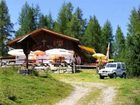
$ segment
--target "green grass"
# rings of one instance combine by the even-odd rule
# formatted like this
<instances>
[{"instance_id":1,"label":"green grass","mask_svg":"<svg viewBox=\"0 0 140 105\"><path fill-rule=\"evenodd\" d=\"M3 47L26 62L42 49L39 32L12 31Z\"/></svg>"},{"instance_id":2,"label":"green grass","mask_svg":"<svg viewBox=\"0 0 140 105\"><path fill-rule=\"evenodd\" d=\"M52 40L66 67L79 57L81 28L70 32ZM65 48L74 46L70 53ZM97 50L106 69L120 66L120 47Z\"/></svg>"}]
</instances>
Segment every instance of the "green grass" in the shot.
<instances>
[{"instance_id":1,"label":"green grass","mask_svg":"<svg viewBox=\"0 0 140 105\"><path fill-rule=\"evenodd\" d=\"M81 81L85 82L89 82L98 81L99 79L98 80L98 75L96 75L96 73L92 70L86 70L78 73L72 74L50 74L56 79L66 81L64 80L69 81L81 82Z\"/></svg>"},{"instance_id":2,"label":"green grass","mask_svg":"<svg viewBox=\"0 0 140 105\"><path fill-rule=\"evenodd\" d=\"M119 78L114 79L106 78L103 80L99 79L99 77L94 70L85 70L79 73L71 74L52 74L53 77L59 80L68 81L72 81L79 82L77 81L84 82L93 82L104 83L111 86L115 86L118 91L117 96L115 100L115 105L139 105L140 101L140 78L123 79L118 77Z\"/></svg>"},{"instance_id":3,"label":"green grass","mask_svg":"<svg viewBox=\"0 0 140 105\"><path fill-rule=\"evenodd\" d=\"M48 76L39 77L35 76L29 76L21 75L17 73L17 68L7 68L3 69L0 69L0 105L36 105L53 105L57 102L65 97L70 94L70 92L74 89L69 85L59 81L59 80L77 82L94 82L103 83L111 86L115 86L118 91L117 96L115 100L115 105L139 105L140 101L140 79L138 78L128 79L123 79L119 78L113 79L105 78L104 80L100 80L99 77L94 70L86 70L78 73L72 74L51 74ZM96 99L100 94L100 90L97 89L97 91L94 91L89 94L85 97L83 97L81 102L84 103L90 102L92 100Z\"/></svg>"},{"instance_id":4,"label":"green grass","mask_svg":"<svg viewBox=\"0 0 140 105\"><path fill-rule=\"evenodd\" d=\"M0 69L0 105L52 105L65 97L70 94L70 93L73 89L71 85L66 84L55 79L50 76L47 77L47 78L32 76L22 75L17 73L17 68L7 68L3 69Z\"/></svg>"},{"instance_id":5,"label":"green grass","mask_svg":"<svg viewBox=\"0 0 140 105\"><path fill-rule=\"evenodd\" d=\"M133 78L135 79L129 79L117 81L118 83L119 81L118 91L119 89L118 95L116 96L118 96L116 100L116 104L114 105L139 105L140 103L140 80L137 78Z\"/></svg>"}]
</instances>

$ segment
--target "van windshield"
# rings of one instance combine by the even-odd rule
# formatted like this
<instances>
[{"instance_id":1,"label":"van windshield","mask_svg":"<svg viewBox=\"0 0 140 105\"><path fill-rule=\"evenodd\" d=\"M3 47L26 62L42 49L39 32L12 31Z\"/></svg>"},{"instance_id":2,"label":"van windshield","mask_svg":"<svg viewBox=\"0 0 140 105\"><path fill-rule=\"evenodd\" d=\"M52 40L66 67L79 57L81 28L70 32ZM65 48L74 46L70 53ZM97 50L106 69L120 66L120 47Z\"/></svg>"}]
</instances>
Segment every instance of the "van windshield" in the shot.
<instances>
[{"instance_id":1,"label":"van windshield","mask_svg":"<svg viewBox=\"0 0 140 105\"><path fill-rule=\"evenodd\" d=\"M116 64L107 64L106 67L109 68L116 68Z\"/></svg>"}]
</instances>

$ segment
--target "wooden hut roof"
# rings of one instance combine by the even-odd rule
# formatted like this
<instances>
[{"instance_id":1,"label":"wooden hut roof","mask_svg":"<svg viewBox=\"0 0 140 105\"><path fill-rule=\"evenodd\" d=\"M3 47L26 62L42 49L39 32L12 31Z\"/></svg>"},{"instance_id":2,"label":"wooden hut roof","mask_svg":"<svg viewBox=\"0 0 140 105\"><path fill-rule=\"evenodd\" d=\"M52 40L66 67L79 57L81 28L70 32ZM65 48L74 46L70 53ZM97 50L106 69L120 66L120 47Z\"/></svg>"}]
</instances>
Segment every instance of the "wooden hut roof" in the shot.
<instances>
[{"instance_id":1,"label":"wooden hut roof","mask_svg":"<svg viewBox=\"0 0 140 105\"><path fill-rule=\"evenodd\" d=\"M77 43L80 43L79 39L74 38L63 34L52 31L44 28L40 28L42 29L38 29L34 31L32 31L32 32L25 35L19 37L9 42L7 45L11 47L14 47L15 44L23 40L27 37L34 37L34 35L40 35L36 33L44 32L52 34L52 35L61 37L65 39L70 40Z\"/></svg>"}]
</instances>

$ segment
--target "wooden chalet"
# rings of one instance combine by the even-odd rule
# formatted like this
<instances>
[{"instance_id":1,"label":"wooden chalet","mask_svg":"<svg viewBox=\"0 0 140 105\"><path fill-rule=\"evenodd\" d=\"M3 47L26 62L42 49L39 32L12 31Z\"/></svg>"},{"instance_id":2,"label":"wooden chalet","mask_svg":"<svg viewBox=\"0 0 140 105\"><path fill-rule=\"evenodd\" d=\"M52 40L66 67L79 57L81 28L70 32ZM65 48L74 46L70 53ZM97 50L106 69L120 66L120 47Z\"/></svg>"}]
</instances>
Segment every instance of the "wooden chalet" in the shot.
<instances>
[{"instance_id":1,"label":"wooden chalet","mask_svg":"<svg viewBox=\"0 0 140 105\"><path fill-rule=\"evenodd\" d=\"M32 32L15 39L9 42L8 45L9 46L13 48L19 49L23 49L24 53L26 56L27 63L26 65L28 69L28 55L30 52L31 51L40 50L44 51L50 49L57 48L61 48L69 50L73 50L77 55L82 56L83 54L83 53L78 45L80 45L80 43L79 39L74 38L69 36L67 36L63 34L54 32L47 29L41 28L42 29L38 29Z\"/></svg>"}]
</instances>

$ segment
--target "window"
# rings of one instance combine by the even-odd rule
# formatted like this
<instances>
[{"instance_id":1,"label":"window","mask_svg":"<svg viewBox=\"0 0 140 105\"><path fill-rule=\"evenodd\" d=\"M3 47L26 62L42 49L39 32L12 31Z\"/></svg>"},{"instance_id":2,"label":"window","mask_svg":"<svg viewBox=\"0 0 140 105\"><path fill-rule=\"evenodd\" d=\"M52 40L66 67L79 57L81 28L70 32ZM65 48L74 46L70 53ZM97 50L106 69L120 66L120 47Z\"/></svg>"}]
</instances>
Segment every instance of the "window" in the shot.
<instances>
[{"instance_id":1,"label":"window","mask_svg":"<svg viewBox=\"0 0 140 105\"><path fill-rule=\"evenodd\" d=\"M107 64L106 67L111 68L115 68L116 66L116 64Z\"/></svg>"},{"instance_id":2,"label":"window","mask_svg":"<svg viewBox=\"0 0 140 105\"><path fill-rule=\"evenodd\" d=\"M121 67L121 65L119 63L117 66L117 69L120 69Z\"/></svg>"},{"instance_id":3,"label":"window","mask_svg":"<svg viewBox=\"0 0 140 105\"><path fill-rule=\"evenodd\" d=\"M122 63L122 68L125 69L126 68L124 63L123 65Z\"/></svg>"}]
</instances>

